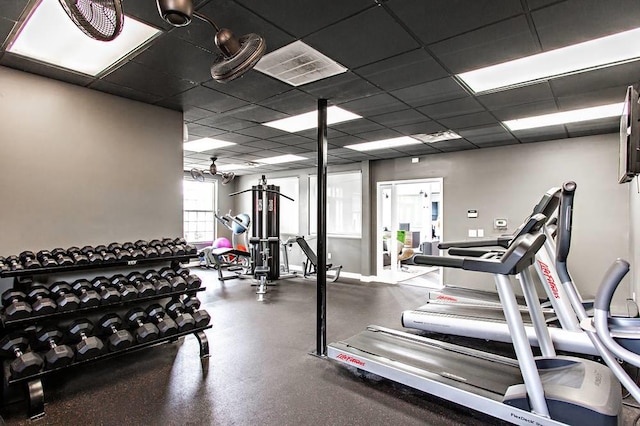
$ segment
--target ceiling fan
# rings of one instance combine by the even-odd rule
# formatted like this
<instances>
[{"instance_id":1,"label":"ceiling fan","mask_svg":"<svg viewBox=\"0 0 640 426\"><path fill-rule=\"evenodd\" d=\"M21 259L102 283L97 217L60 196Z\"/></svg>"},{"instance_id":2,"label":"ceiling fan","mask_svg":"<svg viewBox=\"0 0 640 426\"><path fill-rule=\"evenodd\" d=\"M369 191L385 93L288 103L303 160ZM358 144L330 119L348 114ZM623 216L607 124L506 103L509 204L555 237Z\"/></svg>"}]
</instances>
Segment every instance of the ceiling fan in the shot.
<instances>
[{"instance_id":1,"label":"ceiling fan","mask_svg":"<svg viewBox=\"0 0 640 426\"><path fill-rule=\"evenodd\" d=\"M122 0L58 0L69 17L75 24L80 29L88 36L99 41L110 41L114 39L121 33L124 22L124 16L122 4Z\"/></svg>"},{"instance_id":2,"label":"ceiling fan","mask_svg":"<svg viewBox=\"0 0 640 426\"><path fill-rule=\"evenodd\" d=\"M216 163L217 157L213 156L215 157L211 157L212 163L209 168L209 170L202 170L194 168L190 170L190 174L193 179L200 182L205 182L205 173L209 173L213 176L220 175L222 179L221 184L226 185L232 181L235 177L235 173L231 172L218 172Z\"/></svg>"},{"instance_id":3,"label":"ceiling fan","mask_svg":"<svg viewBox=\"0 0 640 426\"><path fill-rule=\"evenodd\" d=\"M264 38L254 33L250 33L237 38L231 30L219 27L216 23L206 16L193 10L192 0L157 0L157 6L161 17L172 26L179 27L188 25L194 17L206 22L212 26L216 32L214 40L217 47L221 53L215 60L211 68L211 74L214 80L223 83L236 79L254 67L264 54L266 49L266 43Z\"/></svg>"}]
</instances>

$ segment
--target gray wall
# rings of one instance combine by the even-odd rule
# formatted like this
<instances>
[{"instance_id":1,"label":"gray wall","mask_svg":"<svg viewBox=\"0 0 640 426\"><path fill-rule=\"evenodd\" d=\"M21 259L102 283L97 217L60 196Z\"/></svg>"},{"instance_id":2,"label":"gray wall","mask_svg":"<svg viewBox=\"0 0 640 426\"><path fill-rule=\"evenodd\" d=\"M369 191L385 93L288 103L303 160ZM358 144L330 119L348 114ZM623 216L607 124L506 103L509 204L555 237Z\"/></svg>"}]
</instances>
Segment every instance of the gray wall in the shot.
<instances>
[{"instance_id":1,"label":"gray wall","mask_svg":"<svg viewBox=\"0 0 640 426\"><path fill-rule=\"evenodd\" d=\"M617 183L618 135L611 134L538 143L515 145L425 156L416 164L412 164L410 158L404 158L372 162L370 171L372 185L370 234L375 237L376 217L375 183L382 181L443 177L443 211L444 239L449 240L467 239L467 230L482 228L487 236L504 233L493 229L493 218L507 218L510 222L508 232L512 232L528 214L546 190L568 180L574 180L579 185L576 193L572 249L568 262L574 279L584 294L594 294L605 270L614 259L629 256L629 219L628 188ZM494 288L492 279L479 273L445 270L445 283L472 285L487 289ZM631 293L626 282L618 294L618 299ZM478 219L467 219L468 209L478 209ZM371 258L375 260L375 244L371 244L369 251ZM368 273L375 274L375 261Z\"/></svg>"},{"instance_id":2,"label":"gray wall","mask_svg":"<svg viewBox=\"0 0 640 426\"><path fill-rule=\"evenodd\" d=\"M361 171L363 183L363 223L362 238L344 238L329 236L327 242L327 251L333 257L327 262L342 265L344 272L360 274L363 269L369 269L368 249L369 245L368 225L369 187L368 177L369 167L367 162L335 166L328 166L328 174L350 171ZM316 167L307 169L292 170L277 172L270 172L266 174L267 182L271 179L289 177L298 177L299 189L299 194L287 194L298 200L299 212L299 235L307 236L309 232L309 175L318 173ZM250 192L234 197L234 213L252 213ZM237 190L247 189L257 184L260 174L237 177L234 182ZM292 267L301 265L305 257L297 245L294 245L289 252L289 263ZM316 251L317 242L315 238L309 240L309 245ZM286 239L289 235L282 234L281 238ZM289 201L284 200L283 204Z\"/></svg>"},{"instance_id":3,"label":"gray wall","mask_svg":"<svg viewBox=\"0 0 640 426\"><path fill-rule=\"evenodd\" d=\"M61 246L92 244L182 235L182 113L169 110L6 68L0 66L0 122L2 138L2 151L0 155L0 196L4 210L0 218L0 255L15 254L25 249L36 250Z\"/></svg>"}]
</instances>

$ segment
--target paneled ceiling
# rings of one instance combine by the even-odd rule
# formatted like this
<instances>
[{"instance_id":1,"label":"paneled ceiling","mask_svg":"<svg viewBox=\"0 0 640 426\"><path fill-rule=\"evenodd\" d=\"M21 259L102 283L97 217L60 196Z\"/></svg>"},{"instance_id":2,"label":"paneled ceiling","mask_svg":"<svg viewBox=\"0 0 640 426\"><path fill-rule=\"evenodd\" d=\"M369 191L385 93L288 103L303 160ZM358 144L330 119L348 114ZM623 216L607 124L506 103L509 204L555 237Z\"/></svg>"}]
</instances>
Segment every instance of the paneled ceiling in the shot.
<instances>
[{"instance_id":1,"label":"paneled ceiling","mask_svg":"<svg viewBox=\"0 0 640 426\"><path fill-rule=\"evenodd\" d=\"M329 165L481 148L613 132L617 131L619 119L615 118L515 132L508 131L500 122L504 120L623 101L626 86L640 80L640 61L540 82L534 85L483 95L474 95L459 83L454 74L615 33L640 26L640 3L636 0L429 0L195 0L195 9L238 34L257 32L267 40L267 53L299 39L348 68L347 72L296 88L253 70L241 78L223 85L212 80L208 71L216 53L211 27L196 19L186 28L171 28L159 18L154 0L125 0L125 13L163 30L163 34L149 46L106 75L94 78L34 62L0 50L0 64L135 100L184 112L190 140L209 137L237 143L233 146L202 153L184 152L185 171L193 167L208 168L210 155L218 155L218 164L244 163L285 154L297 154L310 158L306 161L260 167L261 172L313 166L316 158L316 129L293 134L267 127L260 123L314 110L318 97L364 117L359 120L329 126ZM350 144L419 133L429 133L450 129L463 136L459 139L362 153L343 147ZM36 0L1 0L0 5L0 41L5 50L25 13ZM237 173L257 172L251 168Z\"/></svg>"}]
</instances>

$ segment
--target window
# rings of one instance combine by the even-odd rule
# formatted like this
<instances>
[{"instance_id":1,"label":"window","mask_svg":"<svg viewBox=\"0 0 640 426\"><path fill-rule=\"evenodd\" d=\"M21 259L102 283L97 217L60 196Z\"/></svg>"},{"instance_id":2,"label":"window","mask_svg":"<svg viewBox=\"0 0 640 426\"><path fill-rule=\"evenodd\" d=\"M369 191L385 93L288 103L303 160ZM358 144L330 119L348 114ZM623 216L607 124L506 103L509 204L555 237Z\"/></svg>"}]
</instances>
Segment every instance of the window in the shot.
<instances>
[{"instance_id":1,"label":"window","mask_svg":"<svg viewBox=\"0 0 640 426\"><path fill-rule=\"evenodd\" d=\"M183 185L183 229L184 237L189 243L210 242L215 239L215 220L214 215L216 182L204 182L188 181L184 180Z\"/></svg>"},{"instance_id":2,"label":"window","mask_svg":"<svg viewBox=\"0 0 640 426\"><path fill-rule=\"evenodd\" d=\"M360 171L327 175L327 204L326 208L327 222L327 234L336 236L361 237L362 217L362 176ZM310 208L309 223L310 234L317 234L317 176L311 175L309 179L309 204Z\"/></svg>"},{"instance_id":3,"label":"window","mask_svg":"<svg viewBox=\"0 0 640 426\"><path fill-rule=\"evenodd\" d=\"M270 179L266 182L271 185L277 185L280 189L280 193L294 199L294 202L283 197L280 197L280 233L283 234L299 235L299 181L298 177L289 177L287 178L276 178Z\"/></svg>"}]
</instances>

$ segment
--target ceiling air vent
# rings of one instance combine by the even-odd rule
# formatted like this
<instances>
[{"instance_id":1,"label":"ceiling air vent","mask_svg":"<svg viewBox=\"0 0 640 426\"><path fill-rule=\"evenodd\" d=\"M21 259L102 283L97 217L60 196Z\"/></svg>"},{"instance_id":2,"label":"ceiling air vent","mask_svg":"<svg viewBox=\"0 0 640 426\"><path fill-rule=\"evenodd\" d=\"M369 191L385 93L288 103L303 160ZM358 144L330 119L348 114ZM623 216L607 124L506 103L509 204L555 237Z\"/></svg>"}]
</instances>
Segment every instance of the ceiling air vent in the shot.
<instances>
[{"instance_id":1,"label":"ceiling air vent","mask_svg":"<svg viewBox=\"0 0 640 426\"><path fill-rule=\"evenodd\" d=\"M344 67L301 41L297 41L290 44L263 56L255 67L256 70L280 80L293 86L299 86L345 72L348 70Z\"/></svg>"}]
</instances>

